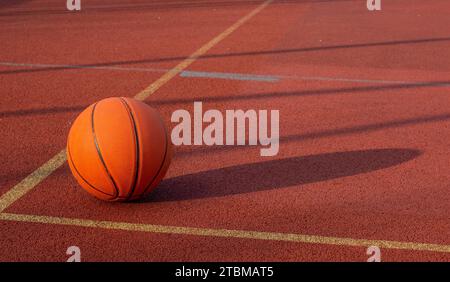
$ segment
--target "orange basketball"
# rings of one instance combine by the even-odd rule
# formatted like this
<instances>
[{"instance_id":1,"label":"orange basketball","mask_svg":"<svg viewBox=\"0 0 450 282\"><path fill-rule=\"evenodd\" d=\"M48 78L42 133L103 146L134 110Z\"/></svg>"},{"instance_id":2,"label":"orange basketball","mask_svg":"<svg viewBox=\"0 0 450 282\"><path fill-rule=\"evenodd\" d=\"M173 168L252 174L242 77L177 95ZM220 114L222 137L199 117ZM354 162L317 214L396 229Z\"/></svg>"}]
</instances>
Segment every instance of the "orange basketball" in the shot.
<instances>
[{"instance_id":1,"label":"orange basketball","mask_svg":"<svg viewBox=\"0 0 450 282\"><path fill-rule=\"evenodd\" d=\"M157 111L144 103L131 98L114 97L105 99L91 105L78 116L70 129L67 145L67 158L72 173L80 185L89 193L100 199L108 201L125 201L138 199L153 190L164 176L169 166L171 158L171 147L166 129L161 117Z\"/></svg>"}]
</instances>

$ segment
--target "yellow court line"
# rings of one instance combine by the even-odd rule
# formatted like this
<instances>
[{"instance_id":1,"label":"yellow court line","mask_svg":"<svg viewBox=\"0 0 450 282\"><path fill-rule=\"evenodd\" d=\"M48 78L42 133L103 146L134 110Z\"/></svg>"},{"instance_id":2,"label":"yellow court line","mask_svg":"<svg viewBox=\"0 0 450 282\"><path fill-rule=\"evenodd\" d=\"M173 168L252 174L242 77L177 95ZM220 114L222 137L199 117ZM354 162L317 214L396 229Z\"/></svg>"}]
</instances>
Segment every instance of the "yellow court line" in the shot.
<instances>
[{"instance_id":1,"label":"yellow court line","mask_svg":"<svg viewBox=\"0 0 450 282\"><path fill-rule=\"evenodd\" d=\"M238 230L184 227L146 224L93 220L45 216L5 213L0 213L0 219L2 220L60 225L81 227L140 232L172 234L202 236L262 240L289 242L312 244L337 245L339 246L360 247L376 246L387 249L396 249L412 251L425 251L446 253L450 253L450 245L446 245L423 243L382 240L377 240L346 238L288 233L268 232Z\"/></svg>"},{"instance_id":2,"label":"yellow court line","mask_svg":"<svg viewBox=\"0 0 450 282\"><path fill-rule=\"evenodd\" d=\"M267 0L249 13L240 19L217 36L201 47L184 60L163 75L145 89L134 96L135 99L143 101L178 74L181 72L216 45L257 14L274 0ZM30 191L53 172L65 163L66 159L66 153L65 148L40 167L30 174L24 179L0 197L0 213L6 209L16 201Z\"/></svg>"},{"instance_id":3,"label":"yellow court line","mask_svg":"<svg viewBox=\"0 0 450 282\"><path fill-rule=\"evenodd\" d=\"M30 191L34 187L46 178L58 168L64 164L66 160L66 153L64 149L40 167L30 174L24 179L7 192L0 197L0 213L2 212L12 204L18 199Z\"/></svg>"},{"instance_id":4,"label":"yellow court line","mask_svg":"<svg viewBox=\"0 0 450 282\"><path fill-rule=\"evenodd\" d=\"M153 93L168 81L181 72L216 45L227 37L246 22L257 14L274 0L267 0L262 4L245 16L240 19L220 34L201 47L193 53L187 58L166 73L159 79L154 83L147 88L142 91L135 96L136 99L143 100Z\"/></svg>"}]
</instances>

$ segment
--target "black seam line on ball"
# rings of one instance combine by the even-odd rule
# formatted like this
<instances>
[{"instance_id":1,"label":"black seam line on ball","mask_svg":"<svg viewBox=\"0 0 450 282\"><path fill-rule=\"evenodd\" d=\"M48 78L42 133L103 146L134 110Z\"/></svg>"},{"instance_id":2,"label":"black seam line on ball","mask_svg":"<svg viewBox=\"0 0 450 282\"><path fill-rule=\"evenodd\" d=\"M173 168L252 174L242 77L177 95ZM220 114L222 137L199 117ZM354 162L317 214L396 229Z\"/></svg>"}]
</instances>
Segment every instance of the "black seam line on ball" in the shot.
<instances>
[{"instance_id":1,"label":"black seam line on ball","mask_svg":"<svg viewBox=\"0 0 450 282\"><path fill-rule=\"evenodd\" d=\"M113 196L116 197L120 194L115 181L107 168L106 164L101 153L98 143L95 131L94 120L94 114L97 104L94 104L94 106L91 115L91 122L92 132L94 140L94 143L99 157L104 168L113 184L116 192L117 193Z\"/></svg>"},{"instance_id":2,"label":"black seam line on ball","mask_svg":"<svg viewBox=\"0 0 450 282\"><path fill-rule=\"evenodd\" d=\"M140 160L139 156L140 154L140 150L139 137L137 132L137 128L134 116L132 110L130 106L126 101L126 100L121 97L119 99L121 100L130 116L131 121L134 133L135 145L135 150L136 154L135 159L136 159L135 166L135 171L133 183L131 185L130 191L127 196L127 199L130 199L132 197L137 185L139 174L139 166Z\"/></svg>"},{"instance_id":3,"label":"black seam line on ball","mask_svg":"<svg viewBox=\"0 0 450 282\"><path fill-rule=\"evenodd\" d=\"M142 194L142 195L146 195L145 194L149 188L153 183L159 175L163 166L164 166L168 151L168 139L167 130L163 122L161 121L160 121L162 126L164 130L165 136L165 151L164 155L163 160L157 172L150 183L145 189Z\"/></svg>"},{"instance_id":4,"label":"black seam line on ball","mask_svg":"<svg viewBox=\"0 0 450 282\"><path fill-rule=\"evenodd\" d=\"M98 189L83 177L84 176L80 173L75 164L73 161L73 159L70 151L70 147L68 144L67 149L67 150L71 164L75 171L81 179L93 189L108 196L114 197L114 195L112 195Z\"/></svg>"}]
</instances>

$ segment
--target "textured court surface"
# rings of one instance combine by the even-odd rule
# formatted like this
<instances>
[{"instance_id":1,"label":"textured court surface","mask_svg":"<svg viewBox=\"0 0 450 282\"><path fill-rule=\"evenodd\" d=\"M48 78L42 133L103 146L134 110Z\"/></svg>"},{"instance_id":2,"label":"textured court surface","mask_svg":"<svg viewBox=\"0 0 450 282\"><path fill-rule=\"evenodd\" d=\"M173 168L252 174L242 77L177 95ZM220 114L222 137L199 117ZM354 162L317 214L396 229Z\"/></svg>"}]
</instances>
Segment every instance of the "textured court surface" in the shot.
<instances>
[{"instance_id":1,"label":"textured court surface","mask_svg":"<svg viewBox=\"0 0 450 282\"><path fill-rule=\"evenodd\" d=\"M296 0L263 1L255 0L83 1L81 12L68 12L61 0L25 1L0 1L0 261L66 261L66 248L73 245L80 247L82 260L133 261L272 261L365 261L367 246L380 246L383 261L450 260L450 98L450 17L448 0L385 0L381 12L369 12L363 0ZM202 101L204 109L278 109L280 113L280 153L274 157L260 157L258 147L241 146L231 147L183 146L175 148L173 162L165 179L153 194L138 203L117 204L99 202L82 191L71 175L62 153L70 126L77 114L94 101L111 96L138 97L160 111L169 127L171 113L177 109L193 110L193 101Z\"/></svg>"}]
</instances>

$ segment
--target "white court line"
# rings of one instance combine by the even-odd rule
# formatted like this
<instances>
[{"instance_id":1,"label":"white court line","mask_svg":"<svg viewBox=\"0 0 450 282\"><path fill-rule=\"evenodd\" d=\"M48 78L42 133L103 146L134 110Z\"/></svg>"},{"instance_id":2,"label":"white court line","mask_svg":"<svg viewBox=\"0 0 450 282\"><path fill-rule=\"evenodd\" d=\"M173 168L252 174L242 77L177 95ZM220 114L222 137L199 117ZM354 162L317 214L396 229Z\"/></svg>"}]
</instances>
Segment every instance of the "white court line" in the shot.
<instances>
[{"instance_id":1,"label":"white court line","mask_svg":"<svg viewBox=\"0 0 450 282\"><path fill-rule=\"evenodd\" d=\"M125 71L148 72L153 72L164 73L170 70L169 69L155 68L147 68L125 67L108 66L92 65L80 65L58 64L51 64L29 63L5 62L0 62L0 65L4 66L17 67L23 67L43 69L49 68L52 69L91 69L104 70Z\"/></svg>"},{"instance_id":2,"label":"white court line","mask_svg":"<svg viewBox=\"0 0 450 282\"><path fill-rule=\"evenodd\" d=\"M410 85L426 85L440 87L450 87L450 79L448 81L417 81L366 79L338 77L316 76L277 75L267 74L233 73L225 72L195 71L185 70L179 73L179 76L185 78L207 78L231 80L241 80L265 82L278 82L279 80L288 79L310 81L348 82L349 83L372 84L387 84ZM42 69L46 68L53 69L81 69L104 70L135 72L148 72L165 73L170 69L158 68L121 67L117 66L85 65L55 64L27 63L11 62L0 62L0 66L19 67L24 67Z\"/></svg>"}]
</instances>

